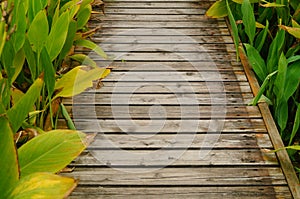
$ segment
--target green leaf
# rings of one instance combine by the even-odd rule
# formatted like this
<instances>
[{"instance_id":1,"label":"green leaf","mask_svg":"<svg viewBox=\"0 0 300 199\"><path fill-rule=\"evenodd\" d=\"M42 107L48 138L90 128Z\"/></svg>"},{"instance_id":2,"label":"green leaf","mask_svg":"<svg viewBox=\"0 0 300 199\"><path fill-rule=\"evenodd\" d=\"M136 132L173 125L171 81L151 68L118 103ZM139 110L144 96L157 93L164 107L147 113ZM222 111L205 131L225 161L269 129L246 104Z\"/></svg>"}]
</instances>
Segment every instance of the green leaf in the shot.
<instances>
[{"instance_id":1,"label":"green leaf","mask_svg":"<svg viewBox=\"0 0 300 199\"><path fill-rule=\"evenodd\" d=\"M77 61L81 63L81 65L92 66L90 67L96 68L97 66L96 62L87 56L88 55L82 54L75 54L69 57L72 58L70 59Z\"/></svg>"},{"instance_id":2,"label":"green leaf","mask_svg":"<svg viewBox=\"0 0 300 199\"><path fill-rule=\"evenodd\" d=\"M269 3L261 4L262 7L270 8L279 7L285 7L285 5L276 3L272 2L274 3Z\"/></svg>"},{"instance_id":3,"label":"green leaf","mask_svg":"<svg viewBox=\"0 0 300 199\"><path fill-rule=\"evenodd\" d=\"M16 185L13 191L7 199L30 199L37 198L50 199L54 198L59 199L66 198L76 186L77 182L73 179L52 174L38 172L27 176L21 179Z\"/></svg>"},{"instance_id":4,"label":"green leaf","mask_svg":"<svg viewBox=\"0 0 300 199\"><path fill-rule=\"evenodd\" d=\"M69 24L68 32L66 40L59 56L59 60L62 60L67 56L71 49L73 45L75 36L76 34L77 29L77 25L76 21L72 20L71 21Z\"/></svg>"},{"instance_id":5,"label":"green leaf","mask_svg":"<svg viewBox=\"0 0 300 199\"><path fill-rule=\"evenodd\" d=\"M266 26L265 26L263 31L261 31L257 37L255 44L255 48L260 52L266 40L269 29L269 22L270 21L266 20Z\"/></svg>"},{"instance_id":6,"label":"green leaf","mask_svg":"<svg viewBox=\"0 0 300 199\"><path fill-rule=\"evenodd\" d=\"M289 142L288 146L289 145L291 145L294 138L299 128L300 124L300 104L296 104L297 106L297 110L295 116L293 127Z\"/></svg>"},{"instance_id":7,"label":"green leaf","mask_svg":"<svg viewBox=\"0 0 300 199\"><path fill-rule=\"evenodd\" d=\"M207 10L206 15L207 16L213 18L219 18L226 17L228 14L226 6L226 0L220 0L216 2Z\"/></svg>"},{"instance_id":8,"label":"green leaf","mask_svg":"<svg viewBox=\"0 0 300 199\"><path fill-rule=\"evenodd\" d=\"M282 133L286 127L288 119L288 103L284 101L280 101L280 102L275 108L275 117L278 124L280 128L280 132Z\"/></svg>"},{"instance_id":9,"label":"green leaf","mask_svg":"<svg viewBox=\"0 0 300 199\"><path fill-rule=\"evenodd\" d=\"M278 100L282 100L282 99L284 96L284 91L286 82L286 78L287 68L288 63L283 53L281 53L281 55L279 59L278 68L278 72L274 83L275 89L274 87L274 92L276 95L278 99Z\"/></svg>"},{"instance_id":10,"label":"green leaf","mask_svg":"<svg viewBox=\"0 0 300 199\"><path fill-rule=\"evenodd\" d=\"M7 198L7 197L11 190L15 185L18 181L19 177L19 170L18 165L17 154L14 141L13 134L8 121L5 117L1 116L0 119L0 166L1 164L0 174L1 178L0 183L0 198Z\"/></svg>"},{"instance_id":11,"label":"green leaf","mask_svg":"<svg viewBox=\"0 0 300 199\"><path fill-rule=\"evenodd\" d=\"M287 63L290 63L295 62L300 60L300 55L297 55L289 57L287 61L289 62Z\"/></svg>"},{"instance_id":12,"label":"green leaf","mask_svg":"<svg viewBox=\"0 0 300 199\"><path fill-rule=\"evenodd\" d=\"M290 27L282 25L279 25L280 28L286 31L290 34L294 36L295 38L300 39L300 28L298 27Z\"/></svg>"},{"instance_id":13,"label":"green leaf","mask_svg":"<svg viewBox=\"0 0 300 199\"><path fill-rule=\"evenodd\" d=\"M51 31L48 38L47 37L46 47L49 54L50 60L53 61L59 54L63 48L64 44L65 44L68 32L69 22L69 16L68 12L66 12L61 15L51 29Z\"/></svg>"},{"instance_id":14,"label":"green leaf","mask_svg":"<svg viewBox=\"0 0 300 199\"><path fill-rule=\"evenodd\" d=\"M263 82L267 75L267 72L265 62L258 51L255 48L248 44L244 44L246 48L248 60L249 60L251 66L261 82Z\"/></svg>"},{"instance_id":15,"label":"green leaf","mask_svg":"<svg viewBox=\"0 0 300 199\"><path fill-rule=\"evenodd\" d=\"M77 40L75 43L75 45L85 47L90 49L96 52L97 54L105 59L107 59L107 57L106 53L100 48L101 47L91 41L82 39L83 40L79 39L81 40Z\"/></svg>"},{"instance_id":16,"label":"green leaf","mask_svg":"<svg viewBox=\"0 0 300 199\"><path fill-rule=\"evenodd\" d=\"M86 25L90 18L92 10L92 8L90 4L86 5L83 9L82 7L77 14L76 19L77 17L77 27L79 30L83 28Z\"/></svg>"},{"instance_id":17,"label":"green leaf","mask_svg":"<svg viewBox=\"0 0 300 199\"><path fill-rule=\"evenodd\" d=\"M40 94L43 84L43 80L39 77L31 86L26 93L12 108L8 110L7 115L11 125L14 133L18 130L25 118L32 108L35 102L35 101L39 99Z\"/></svg>"},{"instance_id":18,"label":"green leaf","mask_svg":"<svg viewBox=\"0 0 300 199\"><path fill-rule=\"evenodd\" d=\"M253 46L254 39L256 31L256 23L254 14L253 9L249 0L244 0L241 7L241 10L243 14L242 18L245 29L245 31L249 39L251 45Z\"/></svg>"},{"instance_id":19,"label":"green leaf","mask_svg":"<svg viewBox=\"0 0 300 199\"><path fill-rule=\"evenodd\" d=\"M67 73L60 79L56 82L55 89L59 91L54 98L54 99L58 97L69 97L74 96L82 92L93 85L92 81L98 79L103 78L103 75L107 74L106 73L107 69L101 68L97 68L87 71L85 71L81 69L83 67L76 67Z\"/></svg>"},{"instance_id":20,"label":"green leaf","mask_svg":"<svg viewBox=\"0 0 300 199\"><path fill-rule=\"evenodd\" d=\"M248 105L256 106L258 102L263 95L263 94L265 91L270 82L271 78L276 74L277 74L278 71L274 71L274 72L268 75L267 76L263 82L260 89L259 90L258 94L255 97L252 102L253 103L251 103Z\"/></svg>"},{"instance_id":21,"label":"green leaf","mask_svg":"<svg viewBox=\"0 0 300 199\"><path fill-rule=\"evenodd\" d=\"M34 81L37 77L38 73L37 75L37 66L35 56L33 51L31 47L28 39L27 38L25 39L24 48L25 54L29 69L31 73L32 80Z\"/></svg>"},{"instance_id":22,"label":"green leaf","mask_svg":"<svg viewBox=\"0 0 300 199\"><path fill-rule=\"evenodd\" d=\"M226 0L226 3L228 14L229 19L232 29L234 42L237 55L237 60L239 60L239 39L238 30L234 17L232 13L229 5L228 0Z\"/></svg>"},{"instance_id":23,"label":"green leaf","mask_svg":"<svg viewBox=\"0 0 300 199\"><path fill-rule=\"evenodd\" d=\"M48 97L52 98L51 97L54 91L55 83L55 71L52 63L48 54L47 50L44 48L41 53L41 64L44 69L44 76L45 84L47 88L48 96Z\"/></svg>"},{"instance_id":24,"label":"green leaf","mask_svg":"<svg viewBox=\"0 0 300 199\"><path fill-rule=\"evenodd\" d=\"M29 28L28 33L28 37L29 41L32 46L33 50L39 54L44 46L47 40L49 30L47 16L46 17L46 12L43 10L41 10L36 16L33 20Z\"/></svg>"},{"instance_id":25,"label":"green leaf","mask_svg":"<svg viewBox=\"0 0 300 199\"><path fill-rule=\"evenodd\" d=\"M14 71L14 75L12 77L11 81L14 82L17 78L23 68L23 67L25 60L25 53L23 48L18 51L20 52L17 52L13 60L13 68L15 69Z\"/></svg>"},{"instance_id":26,"label":"green leaf","mask_svg":"<svg viewBox=\"0 0 300 199\"><path fill-rule=\"evenodd\" d=\"M62 114L65 119L67 123L68 128L72 130L76 130L76 128L72 120L72 119L69 114L67 110L63 104L61 103L60 102L60 106Z\"/></svg>"},{"instance_id":27,"label":"green leaf","mask_svg":"<svg viewBox=\"0 0 300 199\"><path fill-rule=\"evenodd\" d=\"M285 42L285 34L284 30L281 30L277 32L276 36L272 42L269 49L267 60L267 67L268 73L271 73L276 70L276 66L278 65L279 58L281 54L283 46Z\"/></svg>"},{"instance_id":28,"label":"green leaf","mask_svg":"<svg viewBox=\"0 0 300 199\"><path fill-rule=\"evenodd\" d=\"M242 4L244 0L231 0L234 2L240 4ZM260 2L260 0L250 0L250 3L256 3Z\"/></svg>"},{"instance_id":29,"label":"green leaf","mask_svg":"<svg viewBox=\"0 0 300 199\"><path fill-rule=\"evenodd\" d=\"M296 91L299 86L300 74L300 69L299 64L300 66L300 61L297 61L292 64L287 68L285 84L284 89L284 93L283 95L286 100L288 100Z\"/></svg>"},{"instance_id":30,"label":"green leaf","mask_svg":"<svg viewBox=\"0 0 300 199\"><path fill-rule=\"evenodd\" d=\"M87 143L86 134L77 131L65 130L53 130L40 135L31 140L23 145L18 149L20 169L21 177L23 177L36 172L48 172L55 173L59 171L65 167L74 159L86 148Z\"/></svg>"},{"instance_id":31,"label":"green leaf","mask_svg":"<svg viewBox=\"0 0 300 199\"><path fill-rule=\"evenodd\" d=\"M15 51L17 52L21 49L24 44L25 40L25 34L27 26L26 15L23 3L19 3L22 1L19 1L15 10L14 8L14 15L13 19L17 20L11 24L16 24L16 29L13 35L12 36L13 43Z\"/></svg>"}]
</instances>

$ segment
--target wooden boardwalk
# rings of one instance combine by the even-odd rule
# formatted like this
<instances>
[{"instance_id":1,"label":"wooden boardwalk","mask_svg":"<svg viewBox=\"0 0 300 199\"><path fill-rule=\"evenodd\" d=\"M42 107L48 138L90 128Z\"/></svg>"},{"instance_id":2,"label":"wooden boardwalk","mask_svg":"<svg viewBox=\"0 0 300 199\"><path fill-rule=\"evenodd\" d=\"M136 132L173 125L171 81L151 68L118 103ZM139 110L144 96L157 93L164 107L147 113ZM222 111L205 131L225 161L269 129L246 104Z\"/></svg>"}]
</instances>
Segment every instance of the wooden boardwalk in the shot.
<instances>
[{"instance_id":1,"label":"wooden boardwalk","mask_svg":"<svg viewBox=\"0 0 300 199\"><path fill-rule=\"evenodd\" d=\"M111 74L103 81L103 87L99 90L91 89L71 100L65 100L65 104L72 113L77 128L88 133L97 133L96 139L86 151L70 165L76 167L72 173L64 174L79 179L79 184L70 198L221 198L235 199L257 198L292 198L287 182L275 154L265 152L273 147L259 107L247 106L253 97L252 92L241 64L237 62L233 43L225 20L207 19L204 14L211 2L199 0L114 0L106 2L105 15L99 14L90 21L90 27L102 26L92 39L106 51L112 61L104 61L91 54L95 59L99 60L98 64L104 66L109 64L113 69Z\"/></svg>"}]
</instances>

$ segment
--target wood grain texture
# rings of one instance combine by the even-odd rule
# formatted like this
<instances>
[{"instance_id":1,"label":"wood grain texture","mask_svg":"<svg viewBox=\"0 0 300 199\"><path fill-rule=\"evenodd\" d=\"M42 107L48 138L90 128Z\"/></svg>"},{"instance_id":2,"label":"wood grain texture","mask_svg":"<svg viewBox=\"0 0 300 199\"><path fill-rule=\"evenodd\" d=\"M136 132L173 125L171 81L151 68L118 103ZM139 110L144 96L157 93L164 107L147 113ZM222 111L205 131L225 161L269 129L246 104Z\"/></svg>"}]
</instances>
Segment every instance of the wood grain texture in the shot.
<instances>
[{"instance_id":1,"label":"wood grain texture","mask_svg":"<svg viewBox=\"0 0 300 199\"><path fill-rule=\"evenodd\" d=\"M292 198L288 185L276 155L269 151L274 148L265 122L262 118L262 109L256 106L246 106L254 98L242 64L236 61L235 49L225 19L208 19L205 15L205 11L215 1L177 0L105 0L105 13L93 14L92 19L89 23L90 28L101 27L91 38L107 53L110 59L104 60L85 48L77 48L75 52L89 54L101 68L108 66L112 69L111 74L100 82L94 82L95 88L88 89L83 93L73 98L64 99L64 103L78 129L90 134L95 134L95 139L91 144L70 166L75 167L74 171L62 175L78 178L79 185L69 198L138 198L201 198L214 199L222 197L227 199L253 199ZM67 128L64 119L60 116L57 124L63 128Z\"/></svg>"}]
</instances>

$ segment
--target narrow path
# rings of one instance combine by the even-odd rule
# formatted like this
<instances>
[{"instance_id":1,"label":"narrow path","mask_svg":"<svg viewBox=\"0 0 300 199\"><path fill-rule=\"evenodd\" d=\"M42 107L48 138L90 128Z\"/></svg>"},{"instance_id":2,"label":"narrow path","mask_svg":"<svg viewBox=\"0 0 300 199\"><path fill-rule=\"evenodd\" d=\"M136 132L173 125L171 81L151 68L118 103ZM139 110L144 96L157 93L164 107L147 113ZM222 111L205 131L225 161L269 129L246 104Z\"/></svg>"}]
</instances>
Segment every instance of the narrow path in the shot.
<instances>
[{"instance_id":1,"label":"narrow path","mask_svg":"<svg viewBox=\"0 0 300 199\"><path fill-rule=\"evenodd\" d=\"M288 186L275 155L271 153L265 153L266 149L273 149L267 130L258 107L246 106L253 96L241 64L237 62L232 40L224 20L207 19L204 14L211 2L199 0L113 0L106 2L105 17L101 13L91 21L90 27L102 26L92 39L106 51L112 61L102 61L93 54L89 55L98 60L98 64L103 66L110 65L113 69L111 74L103 81L103 87L98 90L91 89L71 100L64 101L69 110L73 112L73 118L78 129L90 133L97 132L96 141L71 165L76 167L73 173L65 174L79 179L79 185L75 190L71 198L224 198L232 199L261 198L292 198Z\"/></svg>"}]
</instances>

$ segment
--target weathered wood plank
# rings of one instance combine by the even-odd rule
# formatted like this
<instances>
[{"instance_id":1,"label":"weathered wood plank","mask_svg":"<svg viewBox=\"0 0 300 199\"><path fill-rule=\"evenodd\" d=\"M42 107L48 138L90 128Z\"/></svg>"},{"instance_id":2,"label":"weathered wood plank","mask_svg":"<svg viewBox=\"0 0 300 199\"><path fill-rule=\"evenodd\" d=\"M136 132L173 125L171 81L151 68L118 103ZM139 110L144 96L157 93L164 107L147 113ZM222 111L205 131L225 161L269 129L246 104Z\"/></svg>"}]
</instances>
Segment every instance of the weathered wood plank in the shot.
<instances>
[{"instance_id":1,"label":"weathered wood plank","mask_svg":"<svg viewBox=\"0 0 300 199\"><path fill-rule=\"evenodd\" d=\"M206 36L208 37L202 36L189 36L183 35L179 32L173 32L174 36L165 36L161 35L153 36L144 36L146 35L140 36L133 35L131 36L123 36L117 35L108 37L104 37L98 38L96 37L92 40L98 43L130 43L137 44L141 43L146 44L152 44L152 43L156 44L163 43L161 44L171 43L176 45L177 44L192 44L197 45L201 44L210 43L214 44L222 42L222 44L226 43L231 44L233 44L232 38L229 36ZM195 48L195 46L191 45L186 47ZM148 46L144 46L145 49Z\"/></svg>"},{"instance_id":2,"label":"weathered wood plank","mask_svg":"<svg viewBox=\"0 0 300 199\"><path fill-rule=\"evenodd\" d=\"M167 22L164 21L160 22L150 22L152 21L144 22L132 21L128 21L125 23L122 21L114 21L112 22L106 21L101 23L101 27L118 28L122 27L127 28L168 28L168 27L172 28L176 27L177 28L194 28L215 27L226 28L226 23L222 21L210 21L205 23L185 22L171 22L173 21ZM118 9L120 10L115 10L116 12L120 11L120 13L122 9ZM152 10L148 11L153 11L155 14L156 9ZM140 10L138 9L134 9L134 11ZM145 12L148 10L141 10ZM174 11L173 9L170 11Z\"/></svg>"},{"instance_id":3,"label":"weathered wood plank","mask_svg":"<svg viewBox=\"0 0 300 199\"><path fill-rule=\"evenodd\" d=\"M103 82L103 86L99 89L94 89L92 88L87 90L86 92L97 93L116 93L114 94L131 93L134 89L134 93L154 93L158 94L161 93L171 93L175 94L180 93L186 93L184 94L193 93L197 94L204 93L226 93L231 94L236 93L234 94L245 93L251 93L248 82L223 82L222 85L225 88L221 89L217 82L176 82L154 83L150 83L145 85L145 82L123 82L120 84L117 82ZM167 88L179 88L177 89L169 89ZM121 89L116 89L117 86Z\"/></svg>"},{"instance_id":4,"label":"weathered wood plank","mask_svg":"<svg viewBox=\"0 0 300 199\"><path fill-rule=\"evenodd\" d=\"M129 169L129 172L124 172L110 168L106 168L102 169L96 168L91 169L92 172L87 172L85 168L76 168L72 174L63 174L66 176L73 176L80 179L80 185L92 185L96 186L119 185L123 185L156 186L166 185L179 186L195 186L199 185L204 186L220 186L249 185L263 186L266 185L286 185L286 182L279 168L262 168L256 167L258 168L191 168L183 171L181 168L163 168L159 170L143 173L143 169L133 168Z\"/></svg>"},{"instance_id":5,"label":"weathered wood plank","mask_svg":"<svg viewBox=\"0 0 300 199\"><path fill-rule=\"evenodd\" d=\"M200 35L206 36L210 35L211 36L215 35L218 36L228 36L229 33L227 28L217 28L219 29L213 28L196 28L198 29L191 28L187 28L181 29L177 28L166 28L164 29L172 31L168 33L165 31L163 31L159 28L147 28L149 29L143 28L115 28L101 27L101 29L97 31L95 35L96 37L98 32L99 33L113 35L119 34L120 35L129 35L129 33L136 32L136 35L173 35L175 34L171 32L177 32L177 34L180 34L190 36L202 36ZM92 28L98 27L100 25L93 24L89 24L89 27ZM225 46L225 43L221 45Z\"/></svg>"},{"instance_id":6,"label":"weathered wood plank","mask_svg":"<svg viewBox=\"0 0 300 199\"><path fill-rule=\"evenodd\" d=\"M110 14L115 14L113 13L120 14L127 14L125 15L132 14L146 15L151 14L157 14L164 15L162 14L168 15L173 14L180 15L193 15L197 14L200 15L204 15L206 11L206 9L192 8L165 8L167 7L161 8L147 8L143 9L143 7L138 7L140 8L131 8L133 9L127 8L111 8L113 9L106 8L105 13Z\"/></svg>"},{"instance_id":7,"label":"weathered wood plank","mask_svg":"<svg viewBox=\"0 0 300 199\"><path fill-rule=\"evenodd\" d=\"M160 133L176 133L182 134L189 133L208 133L206 132L215 133L230 133L234 132L239 133L244 133L251 132L262 133L267 132L264 123L262 119L228 119L224 120L220 119L202 120L139 120L135 119L127 120L123 120L97 119L99 120L74 118L75 124L78 130L81 130L87 132L124 133L132 133L130 134L141 133L153 134ZM58 126L63 126L64 121L60 119L58 122Z\"/></svg>"},{"instance_id":8,"label":"weathered wood plank","mask_svg":"<svg viewBox=\"0 0 300 199\"><path fill-rule=\"evenodd\" d=\"M95 199L100 197L103 198L120 198L141 199L139 198L155 199L159 198L164 199L180 199L184 198L195 199L203 198L216 199L220 199L221 196L224 199L254 199L252 198L258 199L291 198L289 190L287 186L257 186L247 186L239 185L241 186L227 187L183 187L132 187L134 188L126 187L105 187L97 186L93 187L79 186L72 194L71 198L76 198L81 197L87 199Z\"/></svg>"},{"instance_id":9,"label":"weathered wood plank","mask_svg":"<svg viewBox=\"0 0 300 199\"><path fill-rule=\"evenodd\" d=\"M163 15L150 15L152 14L146 15L126 15L108 14L104 14L106 15L99 13L101 14L94 14L92 20L96 18L102 21L150 21L188 21L192 22L192 21L200 23L206 23L206 21L213 21L211 22L220 21L224 21L224 19L222 18L215 19L211 19L207 17L204 15L167 15L169 16Z\"/></svg>"},{"instance_id":10,"label":"weathered wood plank","mask_svg":"<svg viewBox=\"0 0 300 199\"><path fill-rule=\"evenodd\" d=\"M211 4L211 2L184 2L186 1L178 2L172 2L168 1L170 2L136 2L132 3L128 2L106 2L105 4L105 8L109 9L114 8L130 8L128 9L137 8L144 8L142 9L151 8L200 8L206 8L210 6Z\"/></svg>"},{"instance_id":11,"label":"weathered wood plank","mask_svg":"<svg viewBox=\"0 0 300 199\"><path fill-rule=\"evenodd\" d=\"M99 149L108 149L112 147L112 143L114 148L131 149L133 148L138 149L158 149L164 147L173 148L182 148L187 147L187 142L189 145L189 149L199 149L203 147L214 147L214 149L256 149L265 148L272 149L272 145L270 141L269 137L267 133L260 133L246 134L240 133L238 134L234 133L228 134L221 134L218 139L217 143L209 144L204 141L207 140L214 139L215 135L209 134L194 134L192 142L190 136L181 136L179 140L176 134L172 135L168 134L156 134L152 136L142 135L133 135L131 136L127 134L97 134L94 141L90 147L88 147L88 150ZM109 140L111 143L102 142L106 139Z\"/></svg>"},{"instance_id":12,"label":"weathered wood plank","mask_svg":"<svg viewBox=\"0 0 300 199\"><path fill-rule=\"evenodd\" d=\"M208 106L194 106L193 109L197 111L192 112L188 115L183 114L182 111L184 111L184 107L178 106L157 106L159 107L141 105L143 106L129 106L131 107L123 106L96 106L93 104L85 106L66 106L67 110L71 113L71 115L77 118L86 119L131 119L166 119L164 118L173 119L213 119L224 118L225 114L219 111L222 109L226 112L226 118L230 119L247 118L261 118L261 115L257 107L251 106L245 106L247 107L240 106L236 107L232 106L223 107L221 106L217 108ZM161 114L164 112L166 114Z\"/></svg>"},{"instance_id":13,"label":"weathered wood plank","mask_svg":"<svg viewBox=\"0 0 300 199\"><path fill-rule=\"evenodd\" d=\"M121 94L101 94L83 93L73 98L73 100L68 98L64 100L64 104L72 104L70 103L86 105L84 104L107 105L111 104L114 105L178 105L182 106L187 105L193 106L204 105L210 106L211 104L215 109L217 105L227 105L236 106L247 105L253 99L252 94L214 94L216 93L203 94L142 94L129 93ZM193 107L189 107L185 106L185 109L193 111ZM115 87L115 89L120 91L121 87ZM176 87L172 90L176 91Z\"/></svg>"},{"instance_id":14,"label":"weathered wood plank","mask_svg":"<svg viewBox=\"0 0 300 199\"><path fill-rule=\"evenodd\" d=\"M165 166L169 165L174 166L226 166L250 166L266 165L264 166L273 165L278 165L276 157L274 153L265 153L261 150L257 149L237 150L200 150L188 150L184 149L157 150L153 151L145 150L123 150L119 149L86 151L71 164L73 166L108 166L112 167L117 166L123 166L124 171L129 166L144 167L144 172L150 169L145 166Z\"/></svg>"},{"instance_id":15,"label":"weathered wood plank","mask_svg":"<svg viewBox=\"0 0 300 199\"><path fill-rule=\"evenodd\" d=\"M160 71L149 72L151 71L143 72L144 71L139 72L135 71L116 72L112 73L105 78L102 82L111 81L126 82L131 81L140 82L138 81L147 82L175 82L173 81L180 82L224 82L235 81L233 82L240 81L247 81L246 76L245 78L244 72L240 71L234 71L230 72L224 71L208 71L186 72L180 72L173 70L164 72ZM171 68L160 64L155 67L165 68L166 71ZM222 84L218 84L219 88L222 89Z\"/></svg>"}]
</instances>

